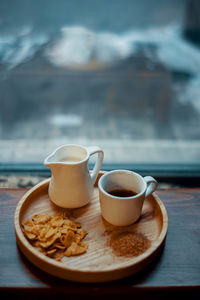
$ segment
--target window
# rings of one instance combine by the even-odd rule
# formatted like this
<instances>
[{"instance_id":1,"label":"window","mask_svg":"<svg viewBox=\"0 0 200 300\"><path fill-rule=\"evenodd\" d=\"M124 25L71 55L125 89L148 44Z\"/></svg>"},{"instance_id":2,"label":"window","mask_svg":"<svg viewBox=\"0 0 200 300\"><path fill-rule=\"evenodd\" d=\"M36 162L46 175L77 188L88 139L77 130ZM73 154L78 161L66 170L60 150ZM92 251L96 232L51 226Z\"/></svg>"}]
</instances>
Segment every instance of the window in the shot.
<instances>
[{"instance_id":1,"label":"window","mask_svg":"<svg viewBox=\"0 0 200 300\"><path fill-rule=\"evenodd\" d=\"M8 0L0 2L0 162L2 166L29 164L33 167L42 163L47 154L60 145L68 143L76 143L86 145L98 145L105 150L104 165L135 166L162 169L177 166L182 170L187 165L189 169L199 170L200 152L200 51L198 43L200 28L200 7L198 1L166 0L158 1L154 0L146 1L119 0L111 1L86 0L60 1L29 0L14 1Z\"/></svg>"}]
</instances>

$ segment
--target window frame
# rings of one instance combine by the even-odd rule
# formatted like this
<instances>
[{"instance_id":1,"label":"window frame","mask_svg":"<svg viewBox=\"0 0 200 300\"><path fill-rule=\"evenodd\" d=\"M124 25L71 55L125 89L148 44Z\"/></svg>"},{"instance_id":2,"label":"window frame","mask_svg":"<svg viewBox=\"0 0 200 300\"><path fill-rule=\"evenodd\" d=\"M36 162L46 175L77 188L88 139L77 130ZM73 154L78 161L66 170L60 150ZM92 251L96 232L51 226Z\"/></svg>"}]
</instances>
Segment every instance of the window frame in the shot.
<instances>
[{"instance_id":1,"label":"window frame","mask_svg":"<svg viewBox=\"0 0 200 300\"><path fill-rule=\"evenodd\" d=\"M199 187L200 181L200 164L152 164L130 164L126 164L122 163L116 164L117 163L109 164L103 163L102 168L100 169L107 171L117 169L126 169L131 170L137 172L143 176L152 176L156 178L158 182L162 182L169 183L175 185L179 185L195 187ZM0 175L5 176L34 176L49 177L51 174L50 169L46 167L41 163L0 163ZM93 164L89 164L89 169L93 169Z\"/></svg>"}]
</instances>

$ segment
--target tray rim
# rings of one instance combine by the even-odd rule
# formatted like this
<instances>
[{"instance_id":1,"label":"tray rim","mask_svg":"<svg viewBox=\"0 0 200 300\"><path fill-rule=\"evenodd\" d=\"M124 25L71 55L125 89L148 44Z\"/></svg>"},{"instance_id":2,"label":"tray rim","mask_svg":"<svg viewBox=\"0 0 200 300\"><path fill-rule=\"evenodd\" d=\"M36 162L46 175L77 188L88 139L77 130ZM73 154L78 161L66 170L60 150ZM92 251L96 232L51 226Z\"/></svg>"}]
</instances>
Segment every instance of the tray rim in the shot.
<instances>
[{"instance_id":1,"label":"tray rim","mask_svg":"<svg viewBox=\"0 0 200 300\"><path fill-rule=\"evenodd\" d=\"M90 276L93 275L101 275L115 272L116 271L120 272L126 269L137 267L134 273L134 269L130 274L134 274L143 268L141 266L138 270L137 268L139 264L145 262L145 260L155 255L164 243L166 238L168 227L168 216L167 211L163 203L154 191L152 196L159 206L161 211L163 221L161 231L155 243L153 243L149 249L139 256L133 258L135 262L131 263L129 259L128 261L119 267L117 266L102 270L76 269L71 268L62 262L57 261L50 258L37 251L25 237L21 228L20 219L21 210L24 204L37 190L41 188L45 189L46 186L48 186L51 178L47 178L31 188L25 193L19 201L16 207L14 215L14 224L17 243L19 247L22 252L28 259L30 261L39 268L46 272L58 277L65 279L71 280L69 276L59 276L59 274L54 274L57 272L48 272L46 269L46 264L51 266L56 271L55 269L66 271L76 274L79 273L84 275L86 274ZM93 282L112 281L110 280L79 280L71 279L80 282ZM100 171L97 181L105 172L104 171ZM116 278L120 278L128 276L129 275L118 277ZM38 265L41 260L42 265ZM37 259L34 262L33 257Z\"/></svg>"}]
</instances>

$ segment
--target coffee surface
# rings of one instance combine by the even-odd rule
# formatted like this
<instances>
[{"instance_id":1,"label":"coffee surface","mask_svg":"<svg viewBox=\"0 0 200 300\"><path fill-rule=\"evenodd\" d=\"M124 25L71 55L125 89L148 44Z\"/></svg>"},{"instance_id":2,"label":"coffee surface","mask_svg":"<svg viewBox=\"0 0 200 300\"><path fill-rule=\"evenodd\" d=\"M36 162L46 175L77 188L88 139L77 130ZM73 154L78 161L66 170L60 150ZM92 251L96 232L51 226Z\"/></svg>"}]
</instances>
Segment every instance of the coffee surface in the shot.
<instances>
[{"instance_id":1,"label":"coffee surface","mask_svg":"<svg viewBox=\"0 0 200 300\"><path fill-rule=\"evenodd\" d=\"M107 192L110 194L117 197L131 197L136 195L137 194L136 192L132 190L120 189L114 189L110 191Z\"/></svg>"}]
</instances>

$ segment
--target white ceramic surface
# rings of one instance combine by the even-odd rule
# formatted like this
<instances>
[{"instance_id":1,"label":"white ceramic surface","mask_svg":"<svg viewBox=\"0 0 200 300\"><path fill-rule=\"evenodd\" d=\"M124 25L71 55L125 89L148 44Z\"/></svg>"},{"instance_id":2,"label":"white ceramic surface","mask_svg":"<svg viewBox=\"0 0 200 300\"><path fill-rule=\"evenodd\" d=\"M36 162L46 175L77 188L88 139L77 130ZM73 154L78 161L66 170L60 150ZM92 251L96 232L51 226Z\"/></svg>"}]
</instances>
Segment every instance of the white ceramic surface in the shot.
<instances>
[{"instance_id":1,"label":"white ceramic surface","mask_svg":"<svg viewBox=\"0 0 200 300\"><path fill-rule=\"evenodd\" d=\"M84 147L79 145L69 144L58 148L50 155L44 160L44 165L49 166L52 174L51 179L49 186L49 196L52 201L57 205L64 208L76 208L81 207L89 203L92 197L95 182L102 164L103 158L103 152L100 148L96 146L92 147ZM98 156L93 170L90 175L88 168L88 163L89 157L98 152Z\"/></svg>"},{"instance_id":2,"label":"white ceramic surface","mask_svg":"<svg viewBox=\"0 0 200 300\"><path fill-rule=\"evenodd\" d=\"M142 208L145 198L155 191L157 187L157 181L153 177L149 176L143 177L136 173L131 171L125 170L117 170L105 173L100 179L98 183L99 191L99 196L102 216L110 223L117 226L126 226L131 224L137 221L141 214ZM138 193L134 196L128 197L120 197L114 196L108 193L110 191L115 189L121 189L132 190Z\"/></svg>"}]
</instances>

